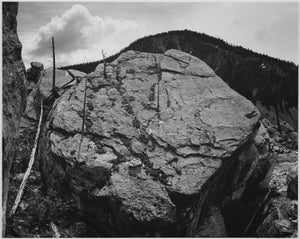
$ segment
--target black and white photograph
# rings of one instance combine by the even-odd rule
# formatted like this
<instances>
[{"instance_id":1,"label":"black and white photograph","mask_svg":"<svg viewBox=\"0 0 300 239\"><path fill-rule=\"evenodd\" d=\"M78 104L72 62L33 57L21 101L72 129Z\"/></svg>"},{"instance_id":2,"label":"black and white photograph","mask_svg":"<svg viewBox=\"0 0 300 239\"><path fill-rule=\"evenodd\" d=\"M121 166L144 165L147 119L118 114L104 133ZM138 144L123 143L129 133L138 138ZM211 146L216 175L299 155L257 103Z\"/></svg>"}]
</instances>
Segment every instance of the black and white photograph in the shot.
<instances>
[{"instance_id":1,"label":"black and white photograph","mask_svg":"<svg viewBox=\"0 0 300 239\"><path fill-rule=\"evenodd\" d=\"M299 1L168 1L106 1L22 1L16 2L2 1L2 92L2 138L1 233L3 238L75 238L124 237L283 238L298 238L298 127Z\"/></svg>"}]
</instances>

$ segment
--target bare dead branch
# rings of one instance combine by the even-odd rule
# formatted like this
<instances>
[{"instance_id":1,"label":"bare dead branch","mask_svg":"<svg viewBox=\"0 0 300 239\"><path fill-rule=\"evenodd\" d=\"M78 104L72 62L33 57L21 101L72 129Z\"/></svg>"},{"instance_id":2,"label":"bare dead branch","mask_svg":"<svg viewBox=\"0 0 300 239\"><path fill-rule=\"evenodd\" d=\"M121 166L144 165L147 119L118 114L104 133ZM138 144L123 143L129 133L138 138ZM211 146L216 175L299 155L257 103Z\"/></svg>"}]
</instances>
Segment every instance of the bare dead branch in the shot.
<instances>
[{"instance_id":1,"label":"bare dead branch","mask_svg":"<svg viewBox=\"0 0 300 239\"><path fill-rule=\"evenodd\" d=\"M37 131L36 135L33 149L31 155L27 170L26 171L23 178L21 185L20 185L18 193L13 206L10 213L10 216L13 216L15 213L21 200L24 190L27 180L29 176L34 162L36 150L37 148L41 125L42 121L43 111L43 102L41 102L41 108L39 122Z\"/></svg>"}]
</instances>

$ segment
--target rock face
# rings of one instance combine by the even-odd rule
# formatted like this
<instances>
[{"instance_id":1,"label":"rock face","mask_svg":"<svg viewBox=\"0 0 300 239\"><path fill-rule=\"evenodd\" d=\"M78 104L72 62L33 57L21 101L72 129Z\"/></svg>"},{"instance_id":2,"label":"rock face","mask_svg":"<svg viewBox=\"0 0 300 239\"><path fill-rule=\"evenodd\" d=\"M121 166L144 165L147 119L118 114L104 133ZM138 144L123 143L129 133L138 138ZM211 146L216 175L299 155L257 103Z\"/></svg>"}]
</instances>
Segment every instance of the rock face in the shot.
<instances>
[{"instance_id":1,"label":"rock face","mask_svg":"<svg viewBox=\"0 0 300 239\"><path fill-rule=\"evenodd\" d=\"M154 235L169 230L176 234L176 229L172 229L187 213L192 206L192 201L202 195L209 194L208 186L212 178L227 165L231 156L237 152L241 161L245 162L249 159L250 164L243 163L246 168L257 161L259 155L249 156L247 152L257 151L252 140L257 130L260 114L254 105L234 91L215 74L212 69L196 57L177 50L169 50L164 55L128 51L110 64L98 66L96 70L66 92L57 100L51 113L44 136L40 145L41 156L44 160L44 171L50 182L76 199L79 208L93 217L96 224L100 226L107 225L117 235ZM211 206L206 223L225 225L221 218L216 221L209 218L213 214L220 215L220 210ZM86 85L86 107L83 113L83 106ZM223 235L227 231L223 229L214 235ZM207 235L207 232L199 232L198 235ZM84 135L81 130L84 119ZM226 180L223 175L217 179ZM245 175L237 174L236 179ZM242 151L247 142L246 151ZM245 177L249 177L251 171Z\"/></svg>"},{"instance_id":2,"label":"rock face","mask_svg":"<svg viewBox=\"0 0 300 239\"><path fill-rule=\"evenodd\" d=\"M14 152L14 144L20 118L26 104L25 70L25 68L21 56L21 49L22 47L17 35L17 25L16 16L18 12L18 3L9 3L7 2L2 4L2 26L3 32L2 37L3 41L2 46L3 51L2 55L3 59L3 79L3 94L2 98L3 102L3 124L2 126L3 152L2 158L3 162L3 189L3 212L2 216L3 220L3 235L5 235L6 205L9 180L9 174Z\"/></svg>"}]
</instances>

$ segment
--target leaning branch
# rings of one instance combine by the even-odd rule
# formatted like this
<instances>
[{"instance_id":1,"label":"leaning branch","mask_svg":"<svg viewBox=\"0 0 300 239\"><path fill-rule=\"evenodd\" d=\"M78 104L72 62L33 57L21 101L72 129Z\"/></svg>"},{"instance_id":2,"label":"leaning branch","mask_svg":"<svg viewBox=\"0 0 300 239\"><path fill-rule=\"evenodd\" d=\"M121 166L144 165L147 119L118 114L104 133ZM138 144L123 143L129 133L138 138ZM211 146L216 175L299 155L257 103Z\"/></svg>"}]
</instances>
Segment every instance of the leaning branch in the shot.
<instances>
[{"instance_id":1,"label":"leaning branch","mask_svg":"<svg viewBox=\"0 0 300 239\"><path fill-rule=\"evenodd\" d=\"M27 180L29 176L34 162L35 156L36 151L39 137L43 113L43 102L41 102L41 108L39 122L37 131L34 144L34 148L33 148L28 166L28 167L23 178L23 180L19 188L19 190L13 206L10 213L10 216L13 216L15 213L21 200L24 190Z\"/></svg>"}]
</instances>

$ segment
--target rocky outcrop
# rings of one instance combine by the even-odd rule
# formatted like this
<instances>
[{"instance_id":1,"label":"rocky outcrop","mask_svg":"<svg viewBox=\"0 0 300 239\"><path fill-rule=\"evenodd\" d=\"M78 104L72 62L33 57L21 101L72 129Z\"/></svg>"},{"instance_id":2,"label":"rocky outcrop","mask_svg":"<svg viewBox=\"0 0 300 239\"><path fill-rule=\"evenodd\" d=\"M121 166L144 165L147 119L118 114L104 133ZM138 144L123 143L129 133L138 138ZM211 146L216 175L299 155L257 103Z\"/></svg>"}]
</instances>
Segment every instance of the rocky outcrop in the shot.
<instances>
[{"instance_id":1,"label":"rocky outcrop","mask_svg":"<svg viewBox=\"0 0 300 239\"><path fill-rule=\"evenodd\" d=\"M26 102L25 71L25 68L21 56L21 49L22 47L17 34L17 23L16 18L18 11L18 4L6 2L2 4L2 31L3 29L2 38L3 42L2 49L3 69L2 67L3 91L2 101L3 103L3 116L2 134L3 150L2 159L3 185L2 189L3 195L3 212L2 217L3 221L2 234L5 235L6 208L7 196L9 181L9 173L14 153L14 146L19 123L22 113L25 108Z\"/></svg>"},{"instance_id":2,"label":"rocky outcrop","mask_svg":"<svg viewBox=\"0 0 300 239\"><path fill-rule=\"evenodd\" d=\"M267 130L270 134L270 148L276 155L276 160L268 173L266 186L270 195L264 206L261 223L256 230L257 236L262 237L297 237L298 217L298 163L297 140L297 134L289 124L283 122L281 126L282 131L278 132L277 128L264 118L263 122Z\"/></svg>"},{"instance_id":3,"label":"rocky outcrop","mask_svg":"<svg viewBox=\"0 0 300 239\"><path fill-rule=\"evenodd\" d=\"M218 206L207 207L207 199L212 197L218 191L225 190L230 197L239 198L245 190L244 185L248 180L260 157L253 140L258 129L260 113L253 104L228 87L205 63L193 56L177 50L170 50L163 55L128 51L110 64L100 64L97 69L63 94L56 102L51 112L43 138L40 143L40 157L44 160L43 170L50 184L56 185L61 191L70 195L77 201L78 207L91 217L98 227L105 227L111 231L112 235L207 235L207 231L201 231L197 225L209 224L211 229L215 224L225 226L221 215L220 202L224 199L212 200ZM225 235L226 230L220 229L215 235ZM210 215L218 215L218 219L212 220ZM232 173L233 167L238 167L236 172ZM83 106L85 100L85 111Z\"/></svg>"}]
</instances>

